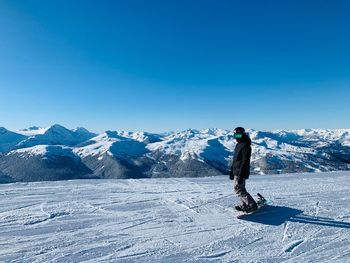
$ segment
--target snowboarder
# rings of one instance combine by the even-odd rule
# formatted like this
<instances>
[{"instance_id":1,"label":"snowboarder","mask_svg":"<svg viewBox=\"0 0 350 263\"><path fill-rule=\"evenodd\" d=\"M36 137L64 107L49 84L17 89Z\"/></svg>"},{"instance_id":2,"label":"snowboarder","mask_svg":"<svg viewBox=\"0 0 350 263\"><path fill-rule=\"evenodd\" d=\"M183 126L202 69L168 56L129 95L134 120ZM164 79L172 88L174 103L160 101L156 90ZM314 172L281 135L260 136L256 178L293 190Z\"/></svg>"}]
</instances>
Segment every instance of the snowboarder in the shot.
<instances>
[{"instance_id":1,"label":"snowboarder","mask_svg":"<svg viewBox=\"0 0 350 263\"><path fill-rule=\"evenodd\" d=\"M237 195L240 199L240 205L235 206L236 210L245 212L246 213L250 213L258 209L258 205L251 195L247 191L245 185L246 180L249 178L250 170L251 146L251 140L243 127L238 127L234 129L234 137L237 142L234 152L233 161L229 172L230 180L233 180L234 190Z\"/></svg>"}]
</instances>

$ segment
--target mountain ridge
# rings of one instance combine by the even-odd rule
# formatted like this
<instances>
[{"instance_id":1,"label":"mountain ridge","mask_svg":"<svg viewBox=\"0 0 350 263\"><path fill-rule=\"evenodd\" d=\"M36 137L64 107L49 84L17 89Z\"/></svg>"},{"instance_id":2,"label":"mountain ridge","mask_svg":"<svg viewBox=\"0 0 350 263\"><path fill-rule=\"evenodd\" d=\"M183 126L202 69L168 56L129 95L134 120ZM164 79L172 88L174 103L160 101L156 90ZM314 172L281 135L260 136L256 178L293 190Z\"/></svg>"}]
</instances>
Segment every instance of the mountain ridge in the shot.
<instances>
[{"instance_id":1,"label":"mountain ridge","mask_svg":"<svg viewBox=\"0 0 350 263\"><path fill-rule=\"evenodd\" d=\"M33 127L19 132L13 132L0 127L0 170L4 177L12 178L16 181L27 181L21 175L25 172L30 180L36 181L44 177L36 178L36 174L47 174L46 179L55 178L59 180L63 178L138 178L163 177L193 177L218 175L227 173L229 167L236 142L231 131L217 128L209 128L204 130L188 129L178 132L169 132L160 134L141 131L108 131L98 134L91 132L84 128L68 129L63 126L56 124L46 128ZM303 172L312 172L346 170L350 170L350 129L311 129L260 131L252 129L246 129L252 140L251 174L269 174ZM67 174L63 173L67 167Z\"/></svg>"}]
</instances>

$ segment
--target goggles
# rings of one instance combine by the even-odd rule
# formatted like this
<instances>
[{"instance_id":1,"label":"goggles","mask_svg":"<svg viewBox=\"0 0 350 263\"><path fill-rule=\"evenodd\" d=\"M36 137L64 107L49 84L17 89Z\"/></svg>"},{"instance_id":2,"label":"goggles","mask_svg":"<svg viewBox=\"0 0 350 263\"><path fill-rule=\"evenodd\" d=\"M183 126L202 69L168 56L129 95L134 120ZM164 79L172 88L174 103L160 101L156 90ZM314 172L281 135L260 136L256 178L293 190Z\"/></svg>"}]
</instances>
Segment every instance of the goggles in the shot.
<instances>
[{"instance_id":1,"label":"goggles","mask_svg":"<svg viewBox=\"0 0 350 263\"><path fill-rule=\"evenodd\" d=\"M234 133L234 137L235 139L239 139L243 137L243 134L241 133Z\"/></svg>"}]
</instances>

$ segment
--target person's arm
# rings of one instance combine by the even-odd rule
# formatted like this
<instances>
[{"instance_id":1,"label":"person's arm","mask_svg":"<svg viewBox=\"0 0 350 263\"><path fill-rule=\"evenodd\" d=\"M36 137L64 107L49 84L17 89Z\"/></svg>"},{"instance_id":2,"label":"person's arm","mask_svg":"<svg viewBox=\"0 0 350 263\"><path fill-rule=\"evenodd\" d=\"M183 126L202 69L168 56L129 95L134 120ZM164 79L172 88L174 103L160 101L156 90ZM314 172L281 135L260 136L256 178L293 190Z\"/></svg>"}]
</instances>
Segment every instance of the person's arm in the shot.
<instances>
[{"instance_id":1,"label":"person's arm","mask_svg":"<svg viewBox=\"0 0 350 263\"><path fill-rule=\"evenodd\" d=\"M248 169L249 169L251 153L251 148L247 143L242 149L242 163L239 170L238 178L241 180L247 176L245 175L244 174L245 169L248 165Z\"/></svg>"},{"instance_id":2,"label":"person's arm","mask_svg":"<svg viewBox=\"0 0 350 263\"><path fill-rule=\"evenodd\" d=\"M234 179L233 168L233 164L234 160L233 159L229 170L229 179L232 180Z\"/></svg>"}]
</instances>

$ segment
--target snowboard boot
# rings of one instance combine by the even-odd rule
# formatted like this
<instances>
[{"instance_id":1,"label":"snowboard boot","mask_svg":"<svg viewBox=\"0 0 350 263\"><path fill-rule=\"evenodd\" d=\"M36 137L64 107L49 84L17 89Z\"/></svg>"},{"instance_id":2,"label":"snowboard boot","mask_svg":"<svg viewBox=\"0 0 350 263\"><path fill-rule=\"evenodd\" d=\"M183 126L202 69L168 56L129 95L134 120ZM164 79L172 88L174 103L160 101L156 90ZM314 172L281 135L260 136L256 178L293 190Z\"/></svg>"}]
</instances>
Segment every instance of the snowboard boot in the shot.
<instances>
[{"instance_id":1,"label":"snowboard boot","mask_svg":"<svg viewBox=\"0 0 350 263\"><path fill-rule=\"evenodd\" d=\"M247 213L251 213L257 210L258 209L258 205L255 203L252 204L247 206L246 205L244 212Z\"/></svg>"},{"instance_id":2,"label":"snowboard boot","mask_svg":"<svg viewBox=\"0 0 350 263\"><path fill-rule=\"evenodd\" d=\"M234 207L236 208L235 209L238 211L245 211L245 206L243 205L238 205Z\"/></svg>"}]
</instances>

